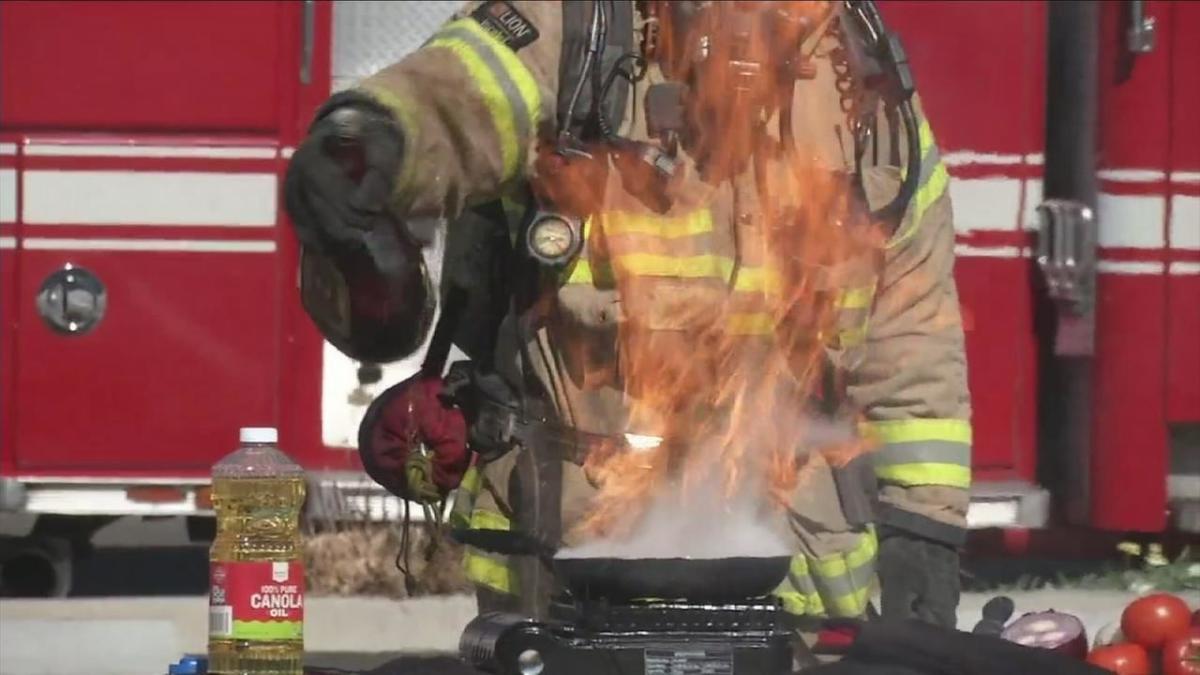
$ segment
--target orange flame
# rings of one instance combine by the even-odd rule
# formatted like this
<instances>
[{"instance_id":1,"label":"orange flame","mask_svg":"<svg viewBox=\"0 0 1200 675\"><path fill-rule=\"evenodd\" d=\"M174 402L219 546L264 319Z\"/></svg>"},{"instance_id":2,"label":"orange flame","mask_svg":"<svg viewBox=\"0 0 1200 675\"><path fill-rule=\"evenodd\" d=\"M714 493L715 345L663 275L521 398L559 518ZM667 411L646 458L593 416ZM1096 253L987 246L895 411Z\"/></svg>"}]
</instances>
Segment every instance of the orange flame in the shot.
<instances>
[{"instance_id":1,"label":"orange flame","mask_svg":"<svg viewBox=\"0 0 1200 675\"><path fill-rule=\"evenodd\" d=\"M583 467L599 489L591 515L578 527L587 535L620 536L634 528L652 497L670 482L680 486L685 499L732 498L745 490L764 492L773 504L788 504L817 452L835 466L866 450L864 442L852 440L815 447L806 438L813 401L825 371L825 354L836 332L838 290L862 281L861 271L878 253L882 242L860 223L846 179L821 167L806 148L787 148L766 131L780 114L781 102L793 95L793 80L774 76L798 50L803 26L816 24L821 3L770 3L794 8L788 19L738 11L736 2L716 2L704 20L691 23L685 31L671 24L669 11L661 16L660 61L666 74L690 84L688 106L691 130L683 145L711 185L730 179L749 186L755 202L747 217L734 217L739 263L724 288L687 287L673 303L655 305L662 316L648 318L637 303L662 295L655 281L617 271L617 286L627 318L618 329L620 369L630 409L629 430L663 438L659 447L631 451L613 444L593 450ZM702 44L707 57L698 62L680 57ZM766 53L767 45L790 44L797 48L786 54ZM723 494L700 494L696 488L715 483ZM630 253L611 243L613 258ZM595 182L589 183L578 191L595 194ZM734 223L713 221L714 228L727 228ZM676 330L659 330L663 320ZM796 10L810 22L797 22Z\"/></svg>"}]
</instances>

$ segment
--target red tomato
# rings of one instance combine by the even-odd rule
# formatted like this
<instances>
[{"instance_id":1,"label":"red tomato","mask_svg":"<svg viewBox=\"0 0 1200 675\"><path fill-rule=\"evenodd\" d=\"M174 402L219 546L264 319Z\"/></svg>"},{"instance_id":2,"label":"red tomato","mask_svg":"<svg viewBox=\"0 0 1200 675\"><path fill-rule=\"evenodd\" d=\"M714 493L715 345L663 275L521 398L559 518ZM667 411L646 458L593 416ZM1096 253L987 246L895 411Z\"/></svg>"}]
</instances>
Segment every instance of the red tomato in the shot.
<instances>
[{"instance_id":1,"label":"red tomato","mask_svg":"<svg viewBox=\"0 0 1200 675\"><path fill-rule=\"evenodd\" d=\"M1193 613L1191 621L1192 625L1196 627L1200 627L1200 608Z\"/></svg>"},{"instance_id":2,"label":"red tomato","mask_svg":"<svg viewBox=\"0 0 1200 675\"><path fill-rule=\"evenodd\" d=\"M1108 670L1119 675L1151 675L1150 659L1146 650L1138 644L1124 643L1097 648L1091 651L1087 659L1088 663Z\"/></svg>"},{"instance_id":3,"label":"red tomato","mask_svg":"<svg viewBox=\"0 0 1200 675\"><path fill-rule=\"evenodd\" d=\"M1192 628L1187 636L1176 638L1167 642L1163 649L1162 655L1163 675L1200 675L1200 628Z\"/></svg>"},{"instance_id":4,"label":"red tomato","mask_svg":"<svg viewBox=\"0 0 1200 675\"><path fill-rule=\"evenodd\" d=\"M1186 603L1180 598L1174 595L1163 593L1156 593L1139 598L1128 605L1123 612L1121 618L1122 632L1126 639L1151 650L1161 648L1167 641L1187 634L1190 622L1190 611Z\"/></svg>"}]
</instances>

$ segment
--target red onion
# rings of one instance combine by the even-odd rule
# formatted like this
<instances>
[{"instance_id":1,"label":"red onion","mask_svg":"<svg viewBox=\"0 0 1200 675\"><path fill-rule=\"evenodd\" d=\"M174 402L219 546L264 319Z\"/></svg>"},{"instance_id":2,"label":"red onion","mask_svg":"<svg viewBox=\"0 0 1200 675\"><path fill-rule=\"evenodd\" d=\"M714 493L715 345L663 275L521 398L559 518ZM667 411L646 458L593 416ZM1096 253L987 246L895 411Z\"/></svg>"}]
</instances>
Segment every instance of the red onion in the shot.
<instances>
[{"instance_id":1,"label":"red onion","mask_svg":"<svg viewBox=\"0 0 1200 675\"><path fill-rule=\"evenodd\" d=\"M1053 611L1025 614L1006 627L1001 636L1005 639L1015 643L1031 647L1050 649L1082 660L1087 657L1088 643L1086 630L1081 620L1072 615Z\"/></svg>"}]
</instances>

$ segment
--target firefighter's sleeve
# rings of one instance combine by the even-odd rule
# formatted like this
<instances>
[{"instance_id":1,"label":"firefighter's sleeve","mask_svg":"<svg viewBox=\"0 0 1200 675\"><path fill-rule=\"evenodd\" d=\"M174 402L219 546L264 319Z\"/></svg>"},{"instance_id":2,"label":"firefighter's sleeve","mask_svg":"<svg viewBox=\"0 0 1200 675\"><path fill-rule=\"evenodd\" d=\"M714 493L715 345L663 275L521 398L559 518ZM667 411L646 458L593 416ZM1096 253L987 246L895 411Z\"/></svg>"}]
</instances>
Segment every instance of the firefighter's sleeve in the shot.
<instances>
[{"instance_id":1,"label":"firefighter's sleeve","mask_svg":"<svg viewBox=\"0 0 1200 675\"><path fill-rule=\"evenodd\" d=\"M465 207L503 196L507 188L526 175L538 135L553 128L561 42L562 12L560 3L512 0L468 3L418 50L355 85L354 91L371 97L391 111L405 141L405 152L392 197L398 215L455 218Z\"/></svg>"},{"instance_id":2,"label":"firefighter's sleeve","mask_svg":"<svg viewBox=\"0 0 1200 675\"><path fill-rule=\"evenodd\" d=\"M879 444L872 458L879 485L880 523L957 545L965 539L971 468L972 437L963 330L954 276L954 230L947 175L927 119L920 115L921 174L917 191L904 218L887 244L884 262L865 334L864 360L848 377L848 395L867 417L868 432ZM874 209L894 197L904 174L903 152L899 163L883 162L864 171L864 184Z\"/></svg>"}]
</instances>

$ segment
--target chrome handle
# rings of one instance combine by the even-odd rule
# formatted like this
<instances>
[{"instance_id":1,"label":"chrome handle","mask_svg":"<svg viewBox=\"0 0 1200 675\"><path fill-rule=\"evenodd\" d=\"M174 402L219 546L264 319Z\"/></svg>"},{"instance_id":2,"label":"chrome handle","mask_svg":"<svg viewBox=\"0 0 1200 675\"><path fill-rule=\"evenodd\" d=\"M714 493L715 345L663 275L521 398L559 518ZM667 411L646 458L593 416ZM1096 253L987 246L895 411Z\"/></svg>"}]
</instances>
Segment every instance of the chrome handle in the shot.
<instances>
[{"instance_id":1,"label":"chrome handle","mask_svg":"<svg viewBox=\"0 0 1200 675\"><path fill-rule=\"evenodd\" d=\"M1092 280L1094 258L1096 221L1093 209L1077 201L1049 199L1038 206L1040 225L1036 247L1037 263L1046 280L1049 297L1074 313L1082 312L1091 306Z\"/></svg>"},{"instance_id":2,"label":"chrome handle","mask_svg":"<svg viewBox=\"0 0 1200 675\"><path fill-rule=\"evenodd\" d=\"M1129 51L1135 54L1144 54L1152 52L1156 43L1156 20L1152 17L1146 16L1145 4L1144 0L1130 0L1130 23L1126 35L1126 44Z\"/></svg>"},{"instance_id":3,"label":"chrome handle","mask_svg":"<svg viewBox=\"0 0 1200 675\"><path fill-rule=\"evenodd\" d=\"M307 85L312 83L312 66L315 26L315 13L316 7L315 0L303 0L302 7L302 31L301 60L299 76L301 84Z\"/></svg>"}]
</instances>

